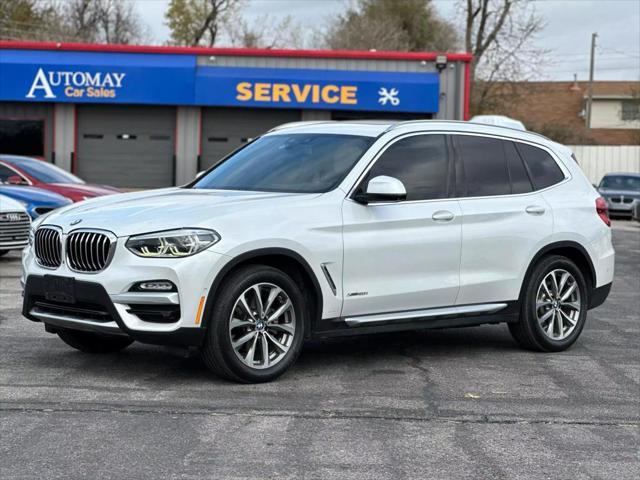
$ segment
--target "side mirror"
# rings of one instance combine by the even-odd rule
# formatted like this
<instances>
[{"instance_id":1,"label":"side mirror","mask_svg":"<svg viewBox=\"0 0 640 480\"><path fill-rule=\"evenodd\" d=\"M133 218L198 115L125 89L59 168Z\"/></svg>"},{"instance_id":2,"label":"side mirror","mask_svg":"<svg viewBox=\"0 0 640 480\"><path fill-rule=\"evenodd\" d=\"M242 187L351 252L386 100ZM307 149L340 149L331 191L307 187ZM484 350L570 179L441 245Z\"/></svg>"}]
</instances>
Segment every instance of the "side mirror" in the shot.
<instances>
[{"instance_id":1,"label":"side mirror","mask_svg":"<svg viewBox=\"0 0 640 480\"><path fill-rule=\"evenodd\" d=\"M406 190L402 182L395 178L387 176L377 176L369 181L367 186L366 193L358 194L355 198L356 201L366 204L374 202L392 202L404 200L406 199Z\"/></svg>"},{"instance_id":2,"label":"side mirror","mask_svg":"<svg viewBox=\"0 0 640 480\"><path fill-rule=\"evenodd\" d=\"M28 184L21 176L17 175L12 175L8 177L7 178L7 183L13 185L24 185Z\"/></svg>"}]
</instances>

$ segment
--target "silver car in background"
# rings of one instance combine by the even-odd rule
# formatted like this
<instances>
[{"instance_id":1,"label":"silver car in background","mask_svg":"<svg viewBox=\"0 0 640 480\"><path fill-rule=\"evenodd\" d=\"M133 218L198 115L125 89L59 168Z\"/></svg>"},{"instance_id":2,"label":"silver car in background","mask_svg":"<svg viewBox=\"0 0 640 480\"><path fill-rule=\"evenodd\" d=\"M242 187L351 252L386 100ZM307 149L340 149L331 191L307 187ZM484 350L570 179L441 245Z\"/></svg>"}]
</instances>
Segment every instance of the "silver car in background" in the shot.
<instances>
[{"instance_id":1,"label":"silver car in background","mask_svg":"<svg viewBox=\"0 0 640 480\"><path fill-rule=\"evenodd\" d=\"M598 187L599 193L604 197L607 202L609 207L609 211L612 216L621 216L632 218L634 207L640 200L640 173L611 173L605 175L602 179Z\"/></svg>"},{"instance_id":2,"label":"silver car in background","mask_svg":"<svg viewBox=\"0 0 640 480\"><path fill-rule=\"evenodd\" d=\"M12 250L22 250L28 243L31 220L24 206L17 201L4 195L0 195L0 257Z\"/></svg>"}]
</instances>

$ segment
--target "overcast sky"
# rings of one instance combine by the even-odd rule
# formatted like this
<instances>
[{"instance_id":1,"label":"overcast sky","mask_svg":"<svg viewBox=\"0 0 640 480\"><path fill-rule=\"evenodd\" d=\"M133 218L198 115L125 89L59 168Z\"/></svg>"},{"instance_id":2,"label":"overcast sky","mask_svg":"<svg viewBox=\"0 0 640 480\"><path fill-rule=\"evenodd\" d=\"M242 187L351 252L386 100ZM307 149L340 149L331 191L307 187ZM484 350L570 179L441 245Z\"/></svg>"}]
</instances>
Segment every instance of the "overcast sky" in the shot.
<instances>
[{"instance_id":1,"label":"overcast sky","mask_svg":"<svg viewBox=\"0 0 640 480\"><path fill-rule=\"evenodd\" d=\"M595 80L640 80L640 0L536 0L535 9L546 20L546 27L536 40L537 45L552 52L549 64L544 67L542 79L571 80L575 72L580 80L587 80L588 74L591 33L598 32ZM349 0L246 0L246 8L242 11L249 22L265 15L278 19L290 15L307 29L321 28L329 19L345 10ZM150 30L154 43L164 43L168 37L168 31L163 16L169 0L133 0ZM442 17L453 21L456 17L456 0L434 0L434 4Z\"/></svg>"}]
</instances>

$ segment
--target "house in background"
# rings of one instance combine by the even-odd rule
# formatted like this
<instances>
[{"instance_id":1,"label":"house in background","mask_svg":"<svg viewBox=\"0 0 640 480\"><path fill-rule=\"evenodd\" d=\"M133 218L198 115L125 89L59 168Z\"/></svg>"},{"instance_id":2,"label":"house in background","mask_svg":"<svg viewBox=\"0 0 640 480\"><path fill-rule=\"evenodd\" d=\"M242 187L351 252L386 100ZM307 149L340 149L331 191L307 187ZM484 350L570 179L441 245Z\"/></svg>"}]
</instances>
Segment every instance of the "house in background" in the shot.
<instances>
[{"instance_id":1,"label":"house in background","mask_svg":"<svg viewBox=\"0 0 640 480\"><path fill-rule=\"evenodd\" d=\"M635 97L631 94L593 94L591 128L596 129L635 130L640 129L640 97ZM585 95L585 102L587 97Z\"/></svg>"},{"instance_id":2,"label":"house in background","mask_svg":"<svg viewBox=\"0 0 640 480\"><path fill-rule=\"evenodd\" d=\"M586 127L586 109L588 90L588 82L557 82L521 82L496 84L494 96L498 98L493 111L485 113L502 114L521 121L531 130L541 133L564 144L624 145L640 145L640 82L626 81L601 81L593 83L593 96L591 130Z\"/></svg>"}]
</instances>

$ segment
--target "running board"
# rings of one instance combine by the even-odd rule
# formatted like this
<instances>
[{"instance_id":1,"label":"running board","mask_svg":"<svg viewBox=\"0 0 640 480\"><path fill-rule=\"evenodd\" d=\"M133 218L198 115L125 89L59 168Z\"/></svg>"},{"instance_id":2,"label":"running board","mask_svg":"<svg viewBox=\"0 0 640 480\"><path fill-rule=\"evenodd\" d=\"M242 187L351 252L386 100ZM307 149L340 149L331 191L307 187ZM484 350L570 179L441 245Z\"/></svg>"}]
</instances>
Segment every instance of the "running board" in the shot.
<instances>
[{"instance_id":1,"label":"running board","mask_svg":"<svg viewBox=\"0 0 640 480\"><path fill-rule=\"evenodd\" d=\"M431 319L439 317L452 317L465 316L479 314L490 314L495 313L507 307L507 303L492 303L490 304L481 304L440 308L399 312L395 312L347 317L345 321L348 326L355 326L381 322L413 320L420 319Z\"/></svg>"}]
</instances>

